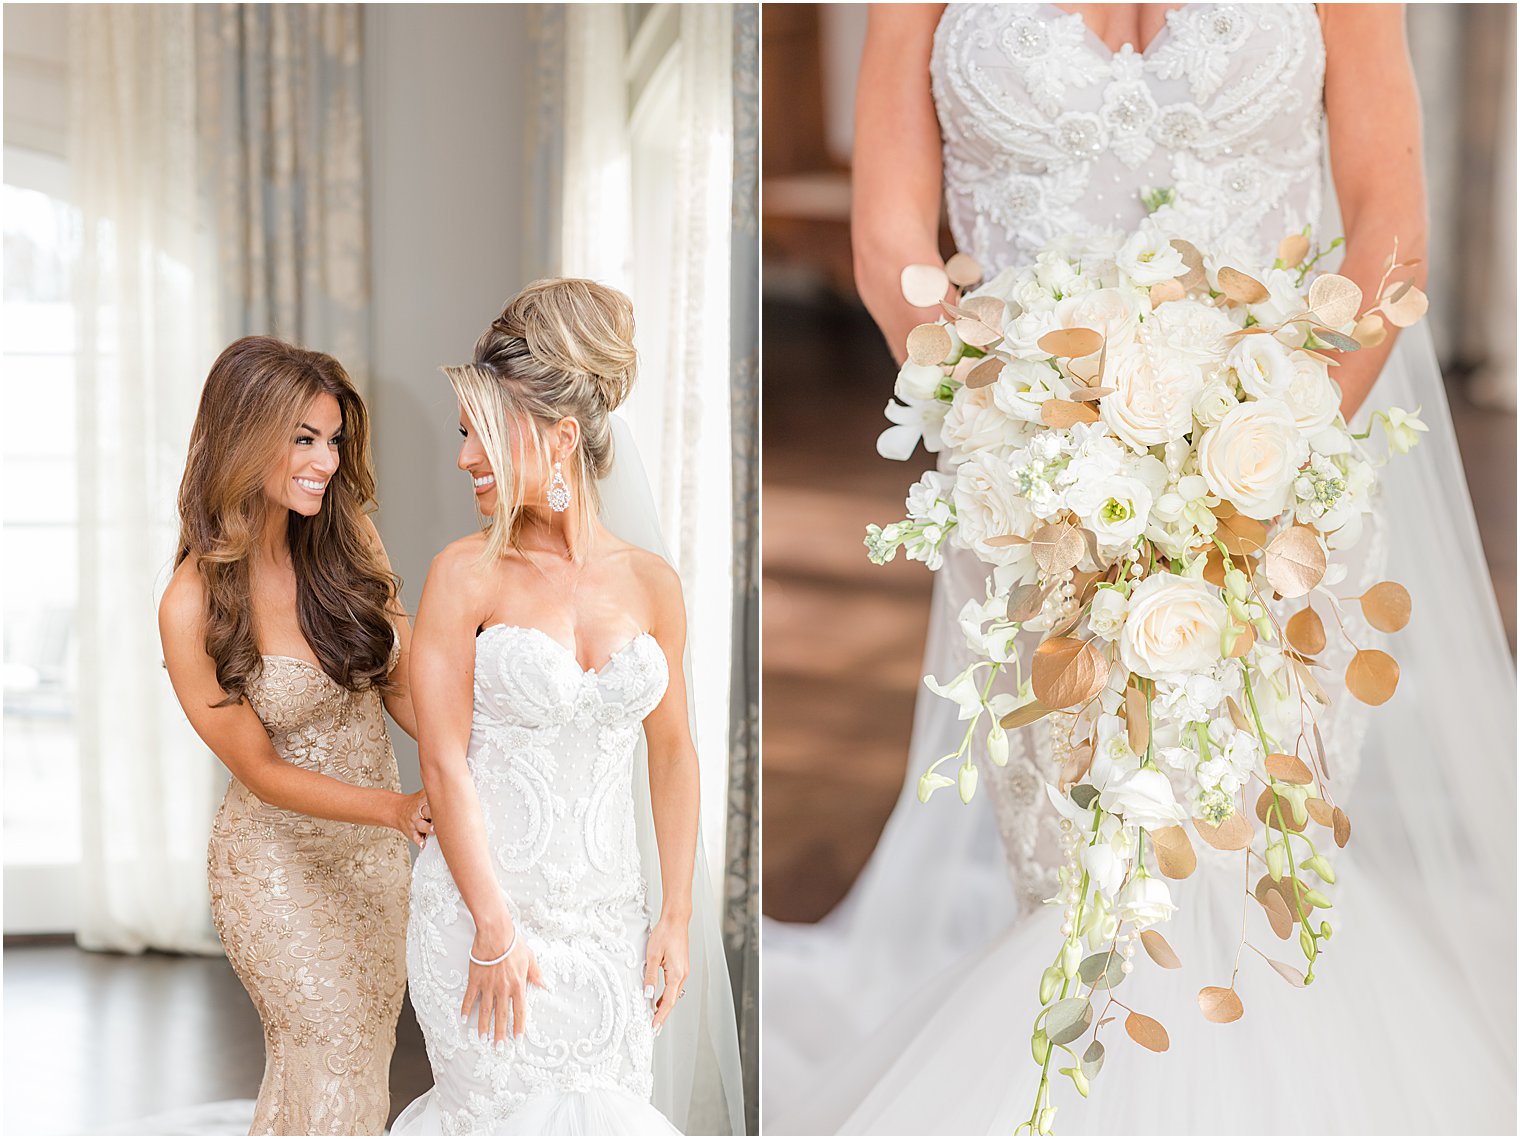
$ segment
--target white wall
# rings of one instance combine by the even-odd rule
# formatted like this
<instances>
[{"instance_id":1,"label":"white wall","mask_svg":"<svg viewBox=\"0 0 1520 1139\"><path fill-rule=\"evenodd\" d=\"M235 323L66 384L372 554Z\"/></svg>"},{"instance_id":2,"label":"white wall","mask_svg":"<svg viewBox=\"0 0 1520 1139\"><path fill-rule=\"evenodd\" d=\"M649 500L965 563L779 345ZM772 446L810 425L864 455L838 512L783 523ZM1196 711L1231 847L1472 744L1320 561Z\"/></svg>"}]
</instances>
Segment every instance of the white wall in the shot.
<instances>
[{"instance_id":1,"label":"white wall","mask_svg":"<svg viewBox=\"0 0 1520 1139\"><path fill-rule=\"evenodd\" d=\"M366 395L374 422L374 446L380 505L378 524L410 611L415 612L430 559L445 545L475 528L469 482L453 465L458 445L456 404L439 365L468 361L478 335L521 284L525 94L529 60L526 11L515 5L384 4L364 6L369 147L373 309L372 378ZM405 788L420 788L415 745L399 730L392 731Z\"/></svg>"}]
</instances>

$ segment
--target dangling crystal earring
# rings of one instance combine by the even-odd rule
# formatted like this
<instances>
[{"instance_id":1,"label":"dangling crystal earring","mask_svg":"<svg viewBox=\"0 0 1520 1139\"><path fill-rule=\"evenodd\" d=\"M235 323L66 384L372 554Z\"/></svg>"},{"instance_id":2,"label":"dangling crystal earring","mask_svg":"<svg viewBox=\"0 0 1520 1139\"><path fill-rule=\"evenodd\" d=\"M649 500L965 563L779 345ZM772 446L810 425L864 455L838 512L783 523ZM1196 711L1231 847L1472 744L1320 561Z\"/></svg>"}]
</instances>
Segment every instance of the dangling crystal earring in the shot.
<instances>
[{"instance_id":1,"label":"dangling crystal earring","mask_svg":"<svg viewBox=\"0 0 1520 1139\"><path fill-rule=\"evenodd\" d=\"M547 501L552 510L556 512L562 512L569 508L571 501L571 496L566 482L562 473L562 466L560 462L555 462L550 485L547 494Z\"/></svg>"}]
</instances>

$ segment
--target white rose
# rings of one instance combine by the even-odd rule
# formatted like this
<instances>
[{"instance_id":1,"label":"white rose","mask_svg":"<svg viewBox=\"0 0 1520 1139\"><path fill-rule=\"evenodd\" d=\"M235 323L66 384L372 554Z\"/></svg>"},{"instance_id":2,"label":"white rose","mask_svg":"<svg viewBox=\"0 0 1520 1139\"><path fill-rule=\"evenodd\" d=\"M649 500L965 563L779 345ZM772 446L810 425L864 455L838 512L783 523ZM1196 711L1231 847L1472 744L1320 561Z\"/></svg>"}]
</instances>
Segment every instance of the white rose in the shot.
<instances>
[{"instance_id":1,"label":"white rose","mask_svg":"<svg viewBox=\"0 0 1520 1139\"><path fill-rule=\"evenodd\" d=\"M952 534L954 540L976 552L982 560L994 565L1013 567L1021 573L1033 571L1035 564L1028 544L989 546L986 540L1012 533L1028 534L1033 528L1034 516L1007 476L1006 461L989 452L977 452L958 465L952 498L956 509L957 526Z\"/></svg>"},{"instance_id":2,"label":"white rose","mask_svg":"<svg viewBox=\"0 0 1520 1139\"><path fill-rule=\"evenodd\" d=\"M1036 257L1035 275L1040 284L1052 292L1064 295L1070 290L1079 277L1078 269L1066 258L1057 253L1046 251Z\"/></svg>"},{"instance_id":3,"label":"white rose","mask_svg":"<svg viewBox=\"0 0 1520 1139\"><path fill-rule=\"evenodd\" d=\"M1268 398L1286 399L1297 377L1297 370L1288 350L1273 337L1265 335L1242 336L1226 358L1225 369L1233 371L1246 393L1259 399Z\"/></svg>"},{"instance_id":4,"label":"white rose","mask_svg":"<svg viewBox=\"0 0 1520 1139\"><path fill-rule=\"evenodd\" d=\"M1260 520L1272 520L1284 511L1290 497L1293 480L1307 456L1308 447L1285 404L1273 398L1244 403L1227 414L1217 427L1205 433L1198 450L1200 472L1211 492L1232 503L1243 515Z\"/></svg>"},{"instance_id":5,"label":"white rose","mask_svg":"<svg viewBox=\"0 0 1520 1139\"><path fill-rule=\"evenodd\" d=\"M1138 344L1108 356L1105 383L1116 390L1102 399L1100 409L1103 418L1116 436L1137 451L1183 438L1191 430L1193 422L1192 404L1203 385L1202 374L1196 365L1182 357L1161 351L1152 352Z\"/></svg>"},{"instance_id":6,"label":"white rose","mask_svg":"<svg viewBox=\"0 0 1520 1139\"><path fill-rule=\"evenodd\" d=\"M1107 288L1065 298L1055 306L1056 328L1088 328L1107 336L1110 360L1116 350L1132 343L1137 335L1142 318L1148 310L1148 303L1133 291Z\"/></svg>"},{"instance_id":7,"label":"white rose","mask_svg":"<svg viewBox=\"0 0 1520 1139\"><path fill-rule=\"evenodd\" d=\"M1021 421L1012 421L996 404L990 387L972 389L962 388L957 391L942 426L942 437L945 443L962 455L984 450L1004 448L1016 442L1023 430Z\"/></svg>"},{"instance_id":8,"label":"white rose","mask_svg":"<svg viewBox=\"0 0 1520 1139\"><path fill-rule=\"evenodd\" d=\"M1146 577L1132 592L1120 648L1122 661L1130 671L1152 678L1206 671L1221 659L1221 637L1230 623L1229 610L1212 587L1201 581L1163 572Z\"/></svg>"},{"instance_id":9,"label":"white rose","mask_svg":"<svg viewBox=\"0 0 1520 1139\"><path fill-rule=\"evenodd\" d=\"M1341 393L1338 385L1329 377L1328 365L1302 353L1294 353L1295 376L1289 387L1285 400L1300 431L1307 436L1331 425L1339 412Z\"/></svg>"},{"instance_id":10,"label":"white rose","mask_svg":"<svg viewBox=\"0 0 1520 1139\"><path fill-rule=\"evenodd\" d=\"M1120 922L1131 922L1138 926L1148 926L1168 921L1176 909L1165 882L1155 877L1135 877L1122 891L1118 900L1118 917Z\"/></svg>"},{"instance_id":11,"label":"white rose","mask_svg":"<svg viewBox=\"0 0 1520 1139\"><path fill-rule=\"evenodd\" d=\"M1059 327L1055 315L1055 304L1042 309L1026 310L1020 315L1005 322L1004 330L1005 338L1000 348L1017 358L1029 360L1047 360L1050 354L1038 346L1038 341L1047 333Z\"/></svg>"},{"instance_id":12,"label":"white rose","mask_svg":"<svg viewBox=\"0 0 1520 1139\"><path fill-rule=\"evenodd\" d=\"M944 380L943 370L935 365L919 365L909 361L905 362L898 375L895 387L895 393L900 399L925 401L933 399L940 385Z\"/></svg>"},{"instance_id":13,"label":"white rose","mask_svg":"<svg viewBox=\"0 0 1520 1139\"><path fill-rule=\"evenodd\" d=\"M1053 309L1057 299L1050 289L1032 275L1024 275L1013 283L1008 299L1018 306L1022 312L1048 312Z\"/></svg>"},{"instance_id":14,"label":"white rose","mask_svg":"<svg viewBox=\"0 0 1520 1139\"><path fill-rule=\"evenodd\" d=\"M1111 587L1100 587L1093 598L1088 619L1088 626L1093 635L1108 640L1113 640L1122 630L1126 616L1128 600L1119 589Z\"/></svg>"},{"instance_id":15,"label":"white rose","mask_svg":"<svg viewBox=\"0 0 1520 1139\"><path fill-rule=\"evenodd\" d=\"M1240 403L1229 385L1216 380L1205 384L1200 390L1194 402L1193 413L1198 422L1207 428L1216 427L1230 411Z\"/></svg>"},{"instance_id":16,"label":"white rose","mask_svg":"<svg viewBox=\"0 0 1520 1139\"><path fill-rule=\"evenodd\" d=\"M1186 355L1201 364L1213 364L1226 355L1230 346L1227 336L1240 326L1228 310L1221 310L1190 299L1166 302L1156 308L1147 324L1149 335L1166 345L1169 350Z\"/></svg>"},{"instance_id":17,"label":"white rose","mask_svg":"<svg viewBox=\"0 0 1520 1139\"><path fill-rule=\"evenodd\" d=\"M1181 255L1170 243L1167 237L1153 228L1147 227L1132 234L1118 250L1115 259L1119 269L1137 285L1147 288L1158 283L1183 275L1187 269Z\"/></svg>"}]
</instances>

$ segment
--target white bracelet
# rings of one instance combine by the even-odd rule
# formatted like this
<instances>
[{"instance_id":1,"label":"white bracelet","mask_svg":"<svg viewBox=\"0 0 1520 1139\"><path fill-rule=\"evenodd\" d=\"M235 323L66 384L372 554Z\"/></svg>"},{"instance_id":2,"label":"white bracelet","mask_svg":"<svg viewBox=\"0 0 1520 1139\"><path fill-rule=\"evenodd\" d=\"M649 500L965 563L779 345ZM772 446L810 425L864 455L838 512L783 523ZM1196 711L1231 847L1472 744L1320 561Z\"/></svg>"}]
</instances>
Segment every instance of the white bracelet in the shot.
<instances>
[{"instance_id":1,"label":"white bracelet","mask_svg":"<svg viewBox=\"0 0 1520 1139\"><path fill-rule=\"evenodd\" d=\"M518 941L519 934L518 930L514 929L514 934L506 950L497 958L490 960L482 960L478 958L471 952L468 957L472 963L482 966L493 966L502 962L507 959L515 948Z\"/></svg>"}]
</instances>

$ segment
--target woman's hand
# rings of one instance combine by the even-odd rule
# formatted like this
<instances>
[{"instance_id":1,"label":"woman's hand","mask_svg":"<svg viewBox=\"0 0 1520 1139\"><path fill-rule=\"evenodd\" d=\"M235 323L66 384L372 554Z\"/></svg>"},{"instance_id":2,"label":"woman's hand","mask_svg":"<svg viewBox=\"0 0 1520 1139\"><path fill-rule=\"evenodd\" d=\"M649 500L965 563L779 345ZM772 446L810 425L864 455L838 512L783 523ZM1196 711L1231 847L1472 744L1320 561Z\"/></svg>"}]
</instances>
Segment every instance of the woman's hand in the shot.
<instances>
[{"instance_id":1,"label":"woman's hand","mask_svg":"<svg viewBox=\"0 0 1520 1139\"><path fill-rule=\"evenodd\" d=\"M395 816L390 824L420 848L425 848L427 839L432 832L431 810L428 804L426 790L410 794L397 794Z\"/></svg>"},{"instance_id":2,"label":"woman's hand","mask_svg":"<svg viewBox=\"0 0 1520 1139\"><path fill-rule=\"evenodd\" d=\"M529 983L543 989L544 983L531 948L520 936L504 961L484 967L471 960L461 1014L463 1022L468 1023L472 1008L479 1002L478 1033L482 1042L503 1047L508 1033L519 1037L524 1033L527 1016L527 992ZM473 958L493 961L512 940L514 935L509 931L505 941L487 937L477 932L470 951Z\"/></svg>"},{"instance_id":3,"label":"woman's hand","mask_svg":"<svg viewBox=\"0 0 1520 1139\"><path fill-rule=\"evenodd\" d=\"M644 980L646 999L654 999L658 975L663 972L664 986L657 1003L653 1020L653 1025L656 1036L684 991L684 986L690 974L688 936L689 919L684 921L662 916L651 931L647 944Z\"/></svg>"}]
</instances>

